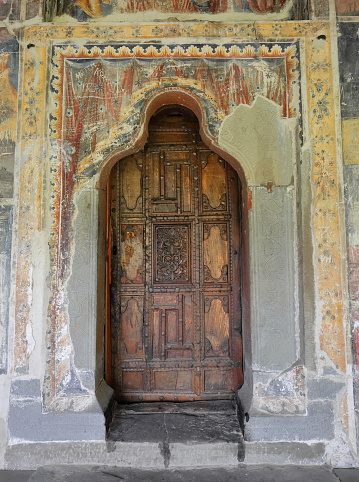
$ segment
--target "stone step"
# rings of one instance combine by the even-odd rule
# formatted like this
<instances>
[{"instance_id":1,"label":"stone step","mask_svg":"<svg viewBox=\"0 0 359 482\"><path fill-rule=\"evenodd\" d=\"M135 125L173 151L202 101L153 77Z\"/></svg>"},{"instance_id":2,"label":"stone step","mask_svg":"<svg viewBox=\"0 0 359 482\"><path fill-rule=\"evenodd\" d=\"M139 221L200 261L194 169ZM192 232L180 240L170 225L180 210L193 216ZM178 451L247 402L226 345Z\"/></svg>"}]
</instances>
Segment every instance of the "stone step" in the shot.
<instances>
[{"instance_id":1,"label":"stone step","mask_svg":"<svg viewBox=\"0 0 359 482\"><path fill-rule=\"evenodd\" d=\"M359 479L359 469L347 469L346 473L337 477L331 468L327 466L310 467L296 466L271 466L265 465L249 466L241 465L237 467L221 467L186 469L160 469L162 470L120 468L112 466L82 466L48 466L39 468L30 478L28 482L86 482L107 482L119 480L127 482L242 482L269 482L273 481L280 482L353 482Z\"/></svg>"},{"instance_id":2,"label":"stone step","mask_svg":"<svg viewBox=\"0 0 359 482\"><path fill-rule=\"evenodd\" d=\"M224 401L173 403L148 403L121 405L117 405L108 433L108 444L113 443L114 448L122 444L143 444L152 454L152 459L159 459L165 467L174 466L205 466L209 464L226 465L233 465L244 460L244 442L238 419L236 406L231 400Z\"/></svg>"}]
</instances>

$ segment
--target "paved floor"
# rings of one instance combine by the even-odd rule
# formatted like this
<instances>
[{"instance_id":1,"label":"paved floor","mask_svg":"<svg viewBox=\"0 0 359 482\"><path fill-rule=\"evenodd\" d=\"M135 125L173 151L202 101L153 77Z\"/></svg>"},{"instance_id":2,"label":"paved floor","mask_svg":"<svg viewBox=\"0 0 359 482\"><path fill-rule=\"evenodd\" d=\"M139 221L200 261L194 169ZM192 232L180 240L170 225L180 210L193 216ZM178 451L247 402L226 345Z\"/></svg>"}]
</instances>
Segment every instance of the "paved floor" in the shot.
<instances>
[{"instance_id":1,"label":"paved floor","mask_svg":"<svg viewBox=\"0 0 359 482\"><path fill-rule=\"evenodd\" d=\"M42 467L35 471L0 471L0 482L114 482L118 481L129 482L250 482L359 482L359 468L351 469L334 469L324 466L279 466L263 465L249 466L241 465L233 468L200 468L188 470L182 469L143 470L105 466L54 466Z\"/></svg>"}]
</instances>

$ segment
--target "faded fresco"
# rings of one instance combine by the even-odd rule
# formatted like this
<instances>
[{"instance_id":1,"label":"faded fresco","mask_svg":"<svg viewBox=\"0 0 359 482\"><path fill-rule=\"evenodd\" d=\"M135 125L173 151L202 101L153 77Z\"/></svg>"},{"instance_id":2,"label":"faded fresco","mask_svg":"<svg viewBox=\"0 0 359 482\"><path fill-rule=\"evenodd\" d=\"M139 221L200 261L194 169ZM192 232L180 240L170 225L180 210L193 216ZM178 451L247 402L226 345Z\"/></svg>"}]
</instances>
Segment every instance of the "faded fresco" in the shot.
<instances>
[{"instance_id":1,"label":"faded fresco","mask_svg":"<svg viewBox=\"0 0 359 482\"><path fill-rule=\"evenodd\" d=\"M359 120L359 41L358 34L359 22L340 23L339 50L342 128L346 207L346 221L348 250L349 306L352 328L354 335L353 347L354 351L354 384L356 392L356 410L359 414L359 229L358 225L359 213L359 146L358 142Z\"/></svg>"},{"instance_id":2,"label":"faded fresco","mask_svg":"<svg viewBox=\"0 0 359 482\"><path fill-rule=\"evenodd\" d=\"M357 0L336 0L335 5L336 3L336 10L338 15L345 16L358 15L359 11L359 1Z\"/></svg>"},{"instance_id":3,"label":"faded fresco","mask_svg":"<svg viewBox=\"0 0 359 482\"><path fill-rule=\"evenodd\" d=\"M102 0L77 0L74 2L69 2L64 6L64 10L70 13L76 18L81 21L85 21L90 18L100 17L118 13L123 14L150 12L154 12L182 14L217 14L231 12L254 13L258 14L277 13L281 11L289 2L289 0L265 0L261 1L257 0Z\"/></svg>"},{"instance_id":4,"label":"faded fresco","mask_svg":"<svg viewBox=\"0 0 359 482\"><path fill-rule=\"evenodd\" d=\"M72 243L74 207L73 196L96 172L99 162L116 147L126 145L136 133L139 126L141 109L151 94L162 88L180 86L196 94L203 104L207 117L208 129L213 138L217 138L221 121L239 104L251 104L258 94L264 96L281 106L283 117L294 116L293 94L298 86L297 55L295 44L274 44L231 46L201 45L185 47L176 44L160 48L153 44L137 46L90 46L78 48L58 45L53 48L53 69L51 85L53 102L58 108L51 113L52 147L52 182L55 187L53 199L53 221L50 245L54 271L53 300L51 304L53 311L52 318L58 333L61 325L68 322L64 311L60 317L58 308L71 270L69 263L59 261L68 258ZM50 398L55 396L53 381L48 393ZM55 332L51 330L49 346L54 343ZM60 377L61 371L57 368L56 372Z\"/></svg>"},{"instance_id":5,"label":"faded fresco","mask_svg":"<svg viewBox=\"0 0 359 482\"><path fill-rule=\"evenodd\" d=\"M18 45L16 37L0 43L0 301L0 374L7 372L7 339L9 316L10 273L12 226L14 169L17 120L17 95Z\"/></svg>"},{"instance_id":6,"label":"faded fresco","mask_svg":"<svg viewBox=\"0 0 359 482\"><path fill-rule=\"evenodd\" d=\"M259 24L227 24L215 25L196 23L186 27L180 24L99 26L68 26L30 27L25 34L28 43L44 42L35 49L26 50L22 135L23 167L21 173L21 206L32 204L31 223L20 223L19 240L21 249L17 285L17 343L15 355L16 370L22 373L28 370L29 356L26 335L30 304L28 288L31 274L29 245L35 231L42 227L42 188L43 143L46 121L46 39L88 38L93 43L83 47L57 44L53 48L51 83L51 105L55 106L50 115L51 139L51 179L52 193L50 246L52 298L49 306L47 338L48 351L45 396L47 406L55 402L67 385L76 386L70 356L59 358L58 353L69 345L66 285L70 272L69 257L72 248L73 202L75 193L92 179L100 162L113 150L127 143L135 134L139 124L139 112L150 94L161 88L183 87L199 98L205 110L209 132L215 143L221 122L238 104L251 105L258 92L279 104L285 117L295 116L299 98L294 99L297 86L296 43L258 44L247 43L231 47L214 47L216 38L245 37L253 41L257 38L301 38L308 66L304 84L307 89L310 137L313 143L313 158L314 168L312 180L314 188L313 227L315 235L316 277L322 312L321 323L318 327L320 349L339 371L345 370L341 265L342 261L338 215L338 182L337 178L333 88L330 70L330 36L325 24ZM171 48L151 45L148 39L189 37L212 37L212 44L184 47L174 43ZM109 38L122 42L122 47L94 43ZM236 85L230 94L221 92L220 85ZM133 37L146 39L147 46L133 44ZM31 172L32 185L25 182ZM123 38L129 39L128 44L123 43ZM34 147L33 138L39 139ZM115 126L113 119L119 116ZM30 102L33 108L27 111Z\"/></svg>"}]
</instances>

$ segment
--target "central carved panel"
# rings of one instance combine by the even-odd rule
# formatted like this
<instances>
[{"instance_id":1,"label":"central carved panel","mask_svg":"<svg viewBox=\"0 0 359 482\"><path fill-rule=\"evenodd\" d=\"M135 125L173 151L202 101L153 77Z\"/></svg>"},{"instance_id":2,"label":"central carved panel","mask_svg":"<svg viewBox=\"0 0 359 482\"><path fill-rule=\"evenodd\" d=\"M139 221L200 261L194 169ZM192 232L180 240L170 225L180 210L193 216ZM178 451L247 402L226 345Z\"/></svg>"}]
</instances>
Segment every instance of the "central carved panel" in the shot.
<instances>
[{"instance_id":1,"label":"central carved panel","mask_svg":"<svg viewBox=\"0 0 359 482\"><path fill-rule=\"evenodd\" d=\"M169 225L161 226L157 225L155 228L155 278L155 282L170 283L186 283L190 281L189 265L190 229L188 225Z\"/></svg>"}]
</instances>

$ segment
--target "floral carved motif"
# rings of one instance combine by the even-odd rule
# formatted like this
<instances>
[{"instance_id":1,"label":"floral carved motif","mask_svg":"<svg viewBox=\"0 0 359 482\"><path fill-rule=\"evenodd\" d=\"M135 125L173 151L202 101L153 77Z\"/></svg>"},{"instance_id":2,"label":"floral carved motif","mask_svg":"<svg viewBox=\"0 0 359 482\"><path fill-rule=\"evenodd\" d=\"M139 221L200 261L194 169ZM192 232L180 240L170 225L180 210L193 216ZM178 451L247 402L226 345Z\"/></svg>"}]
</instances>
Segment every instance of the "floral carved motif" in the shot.
<instances>
[{"instance_id":1,"label":"floral carved motif","mask_svg":"<svg viewBox=\"0 0 359 482\"><path fill-rule=\"evenodd\" d=\"M155 282L181 283L190 281L189 276L189 226L177 225L179 226L156 226L155 230L156 262L156 269Z\"/></svg>"}]
</instances>

